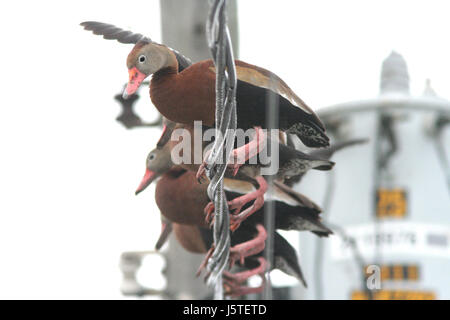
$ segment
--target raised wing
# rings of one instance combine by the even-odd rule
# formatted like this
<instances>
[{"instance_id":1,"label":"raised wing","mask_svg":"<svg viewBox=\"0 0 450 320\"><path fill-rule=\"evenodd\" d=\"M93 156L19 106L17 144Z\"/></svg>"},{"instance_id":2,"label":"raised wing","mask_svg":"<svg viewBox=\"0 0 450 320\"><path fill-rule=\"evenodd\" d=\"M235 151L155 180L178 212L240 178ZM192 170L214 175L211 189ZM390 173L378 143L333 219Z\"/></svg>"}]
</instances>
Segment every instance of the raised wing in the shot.
<instances>
[{"instance_id":1,"label":"raised wing","mask_svg":"<svg viewBox=\"0 0 450 320\"><path fill-rule=\"evenodd\" d=\"M113 25L105 23L93 21L86 21L79 24L84 27L84 29L92 32L97 35L102 35L104 39L112 40L116 40L121 43L128 44L135 44L140 41L145 41L152 42L150 38L146 37L141 34L137 33L132 33L134 32L124 30Z\"/></svg>"},{"instance_id":2,"label":"raised wing","mask_svg":"<svg viewBox=\"0 0 450 320\"><path fill-rule=\"evenodd\" d=\"M153 42L151 39L139 33L135 33L131 31L127 31L110 24L100 22L92 21L86 21L79 24L85 28L85 30L92 31L94 34L103 36L104 39L111 40L116 40L121 43L128 44L135 44L141 41L149 42ZM191 60L172 48L170 48L175 54L178 61L179 67L179 71L181 71L188 67L192 64Z\"/></svg>"}]
</instances>

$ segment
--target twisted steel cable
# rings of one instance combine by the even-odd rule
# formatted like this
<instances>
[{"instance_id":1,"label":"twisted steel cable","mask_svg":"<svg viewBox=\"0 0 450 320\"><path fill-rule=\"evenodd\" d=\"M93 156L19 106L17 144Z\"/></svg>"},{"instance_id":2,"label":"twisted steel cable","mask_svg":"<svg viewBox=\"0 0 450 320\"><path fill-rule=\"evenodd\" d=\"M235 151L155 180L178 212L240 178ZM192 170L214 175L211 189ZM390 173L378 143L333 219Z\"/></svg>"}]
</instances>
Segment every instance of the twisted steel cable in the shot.
<instances>
[{"instance_id":1,"label":"twisted steel cable","mask_svg":"<svg viewBox=\"0 0 450 320\"><path fill-rule=\"evenodd\" d=\"M215 285L215 299L223 299L222 273L228 264L230 244L229 213L227 201L223 187L223 179L234 143L236 124L236 88L237 80L231 41L227 25L226 8L226 0L210 0L210 11L206 26L208 43L216 69L216 112L215 116L216 126L215 141L206 161L206 173L210 181L208 189L208 195L215 205L214 239L214 250L208 262L207 267L209 274L207 281L209 285Z\"/></svg>"}]
</instances>

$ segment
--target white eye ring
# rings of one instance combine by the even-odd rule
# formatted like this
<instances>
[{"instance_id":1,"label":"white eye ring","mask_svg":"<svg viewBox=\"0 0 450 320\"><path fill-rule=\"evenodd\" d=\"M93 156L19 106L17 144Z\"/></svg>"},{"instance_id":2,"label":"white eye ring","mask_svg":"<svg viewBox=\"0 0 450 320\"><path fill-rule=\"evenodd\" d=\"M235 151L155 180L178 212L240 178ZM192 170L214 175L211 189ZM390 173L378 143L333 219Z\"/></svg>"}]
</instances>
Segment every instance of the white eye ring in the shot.
<instances>
[{"instance_id":1,"label":"white eye ring","mask_svg":"<svg viewBox=\"0 0 450 320\"><path fill-rule=\"evenodd\" d=\"M146 60L146 56L144 55L140 55L138 59L139 63L144 63Z\"/></svg>"}]
</instances>

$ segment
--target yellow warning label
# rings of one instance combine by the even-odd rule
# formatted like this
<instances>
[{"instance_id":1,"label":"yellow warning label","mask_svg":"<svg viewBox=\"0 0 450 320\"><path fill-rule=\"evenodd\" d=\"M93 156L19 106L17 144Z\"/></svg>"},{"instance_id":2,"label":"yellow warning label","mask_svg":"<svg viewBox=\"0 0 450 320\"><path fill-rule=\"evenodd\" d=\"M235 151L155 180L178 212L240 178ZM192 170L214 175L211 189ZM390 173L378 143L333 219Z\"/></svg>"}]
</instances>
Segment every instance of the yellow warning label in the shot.
<instances>
[{"instance_id":1,"label":"yellow warning label","mask_svg":"<svg viewBox=\"0 0 450 320\"><path fill-rule=\"evenodd\" d=\"M407 210L407 201L406 192L401 189L379 189L377 192L377 200L376 213L378 218L402 218L406 216Z\"/></svg>"},{"instance_id":2,"label":"yellow warning label","mask_svg":"<svg viewBox=\"0 0 450 320\"><path fill-rule=\"evenodd\" d=\"M351 298L353 300L413 300L435 300L436 298L435 293L427 291L422 291L400 290L385 290L373 291L369 294L368 292L360 291L352 291Z\"/></svg>"}]
</instances>

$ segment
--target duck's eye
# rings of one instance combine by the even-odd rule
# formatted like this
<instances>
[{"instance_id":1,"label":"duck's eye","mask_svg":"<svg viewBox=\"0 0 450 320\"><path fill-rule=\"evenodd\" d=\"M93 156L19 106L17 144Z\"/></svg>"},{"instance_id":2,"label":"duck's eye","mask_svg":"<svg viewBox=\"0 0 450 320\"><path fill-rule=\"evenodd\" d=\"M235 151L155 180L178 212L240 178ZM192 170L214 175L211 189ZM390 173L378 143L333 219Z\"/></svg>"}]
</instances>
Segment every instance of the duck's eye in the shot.
<instances>
[{"instance_id":1,"label":"duck's eye","mask_svg":"<svg viewBox=\"0 0 450 320\"><path fill-rule=\"evenodd\" d=\"M149 157L149 160L153 160L155 157L154 153L153 155L152 153Z\"/></svg>"},{"instance_id":2,"label":"duck's eye","mask_svg":"<svg viewBox=\"0 0 450 320\"><path fill-rule=\"evenodd\" d=\"M138 60L140 63L144 63L146 60L146 56L144 55L140 55L142 56L139 56Z\"/></svg>"}]
</instances>

